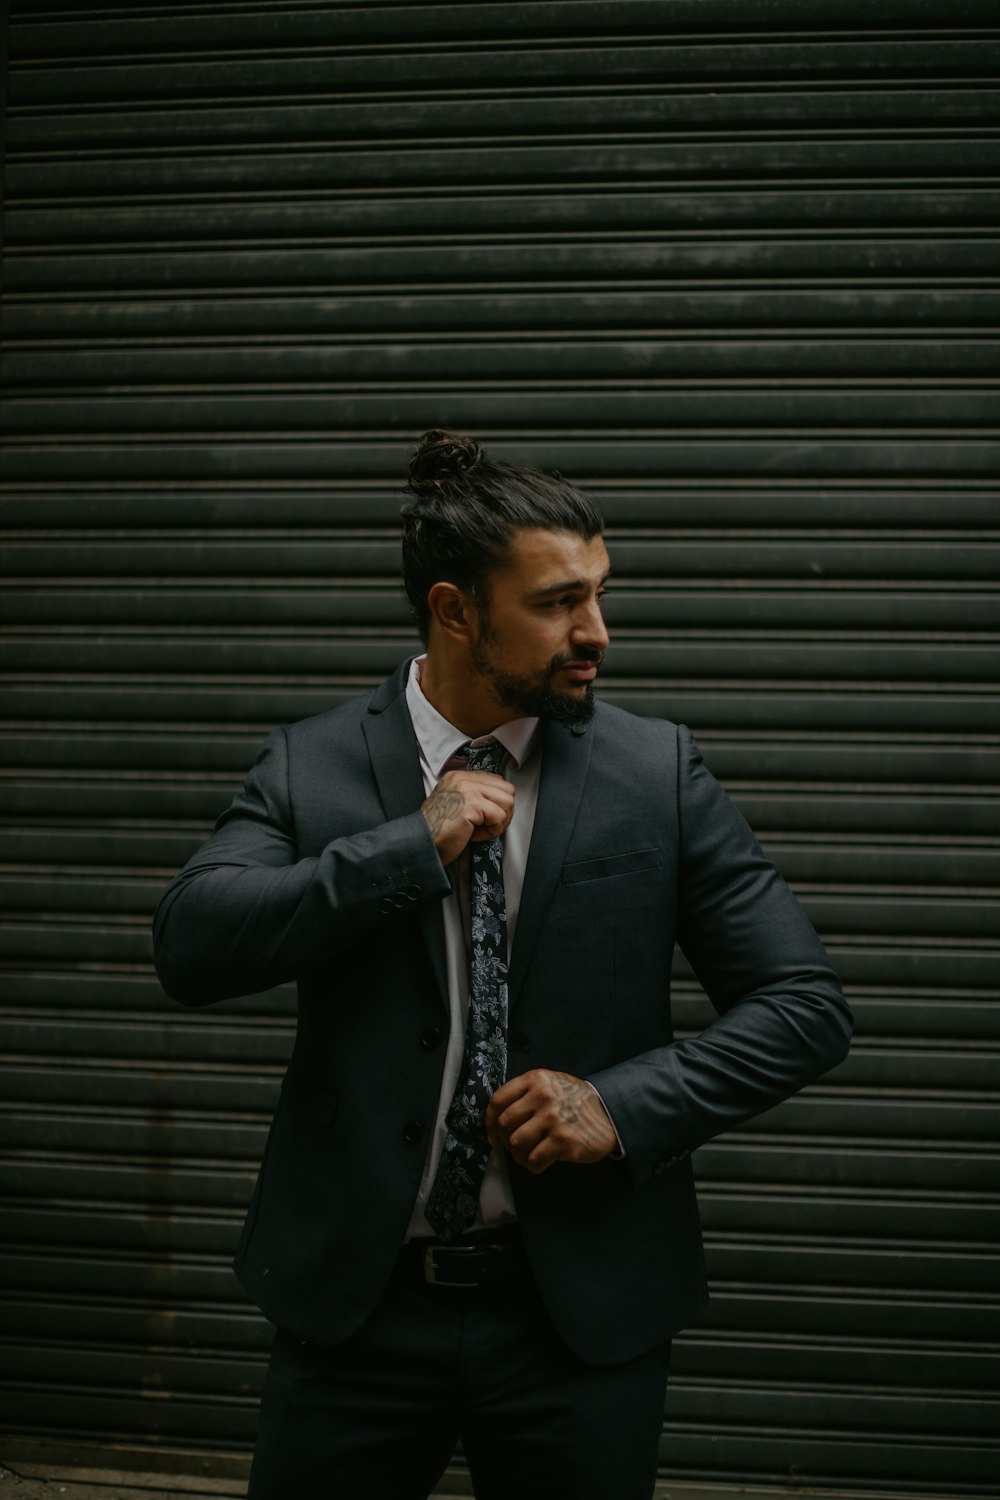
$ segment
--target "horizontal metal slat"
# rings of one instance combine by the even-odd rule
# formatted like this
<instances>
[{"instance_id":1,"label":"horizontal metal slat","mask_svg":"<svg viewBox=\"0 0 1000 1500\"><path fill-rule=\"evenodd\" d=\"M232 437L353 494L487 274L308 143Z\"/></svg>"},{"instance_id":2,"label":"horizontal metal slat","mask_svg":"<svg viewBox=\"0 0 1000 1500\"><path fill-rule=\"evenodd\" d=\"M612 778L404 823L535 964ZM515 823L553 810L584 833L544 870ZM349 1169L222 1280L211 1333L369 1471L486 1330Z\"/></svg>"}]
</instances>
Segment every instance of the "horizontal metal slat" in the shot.
<instances>
[{"instance_id":1,"label":"horizontal metal slat","mask_svg":"<svg viewBox=\"0 0 1000 1500\"><path fill-rule=\"evenodd\" d=\"M96 1108L91 1112L60 1110L22 1104L17 1111L0 1117L0 1128L9 1156L43 1154L62 1157L68 1175L76 1158L127 1158L136 1163L147 1162L150 1170L170 1170L176 1160L190 1167L201 1161L244 1164L262 1158L268 1123L259 1119L225 1118L218 1110L209 1115L182 1111L161 1096L145 1110L119 1107L110 1115Z\"/></svg>"},{"instance_id":2,"label":"horizontal metal slat","mask_svg":"<svg viewBox=\"0 0 1000 1500\"><path fill-rule=\"evenodd\" d=\"M108 1343L133 1344L172 1337L180 1346L256 1352L266 1356L274 1335L253 1304L214 1307L173 1300L169 1311L155 1300L63 1296L56 1290L38 1298L26 1293L13 1298L7 1293L0 1302L4 1325L11 1335L76 1343L93 1338L96 1328Z\"/></svg>"},{"instance_id":3,"label":"horizontal metal slat","mask_svg":"<svg viewBox=\"0 0 1000 1500\"><path fill-rule=\"evenodd\" d=\"M73 1255L46 1254L39 1246L33 1253L17 1251L5 1252L0 1259L6 1284L32 1289L74 1290L88 1295L109 1293L127 1298L169 1293L183 1299L228 1303L242 1302L245 1298L228 1261L203 1259L175 1254L158 1259L141 1256L113 1256L83 1251Z\"/></svg>"},{"instance_id":4,"label":"horizontal metal slat","mask_svg":"<svg viewBox=\"0 0 1000 1500\"><path fill-rule=\"evenodd\" d=\"M720 1138L698 1149L696 1160L697 1175L706 1185L722 1181L729 1185L760 1183L810 1187L832 1182L838 1186L871 1189L882 1187L897 1193L911 1188L921 1192L946 1191L982 1192L984 1171L996 1172L996 1154L956 1144L951 1150L939 1143L910 1143L899 1141L872 1144L847 1139L789 1140L779 1142L747 1133Z\"/></svg>"},{"instance_id":5,"label":"horizontal metal slat","mask_svg":"<svg viewBox=\"0 0 1000 1500\"><path fill-rule=\"evenodd\" d=\"M943 537L833 536L820 532L802 537L716 536L612 535L607 538L616 577L669 581L688 578L725 579L854 580L962 580L968 583L991 583L1000 569L1000 535L988 533L980 539ZM9 572L19 577L103 578L141 575L174 579L207 577L316 578L355 577L397 578L399 571L399 540L397 534L334 534L326 529L313 536L249 535L243 532L205 536L138 532L132 536L101 536L85 531L47 539L30 535L11 537L6 550ZM413 637L400 641L400 656Z\"/></svg>"},{"instance_id":6,"label":"horizontal metal slat","mask_svg":"<svg viewBox=\"0 0 1000 1500\"><path fill-rule=\"evenodd\" d=\"M738 1478L745 1473L781 1478L806 1472L811 1482L831 1487L850 1480L866 1484L889 1483L897 1493L901 1483L927 1491L931 1486L949 1500L960 1500L963 1495L980 1500L984 1486L993 1483L1000 1451L991 1439L953 1439L951 1445L934 1438L868 1435L861 1437L854 1434L845 1442L845 1432L833 1432L824 1438L769 1425L767 1430L715 1428L708 1417L703 1431L668 1422L662 1448L663 1460L675 1471L713 1477L723 1474Z\"/></svg>"},{"instance_id":7,"label":"horizontal metal slat","mask_svg":"<svg viewBox=\"0 0 1000 1500\"><path fill-rule=\"evenodd\" d=\"M142 1441L163 1447L193 1443L232 1443L248 1448L253 1442L256 1425L257 1397L232 1393L212 1401L202 1393L134 1391L128 1390L72 1387L56 1383L40 1385L19 1382L3 1386L3 1402L7 1422L20 1433L51 1433L53 1409L59 1410L59 1432L88 1439L96 1433L134 1434Z\"/></svg>"},{"instance_id":8,"label":"horizontal metal slat","mask_svg":"<svg viewBox=\"0 0 1000 1500\"><path fill-rule=\"evenodd\" d=\"M96 1199L108 1204L143 1205L148 1214L174 1213L183 1208L213 1212L231 1210L242 1221L257 1174L258 1159L230 1163L224 1172L217 1163L189 1163L181 1159L159 1168L140 1158L129 1161L73 1159L71 1171L58 1157L4 1157L0 1157L0 1182L7 1197L86 1204ZM82 1289L70 1280L61 1286L55 1273L50 1290L74 1298ZM148 1295L164 1294L165 1288L151 1276ZM109 1246L90 1246L97 1256ZM147 1245L159 1242L154 1234L142 1242ZM225 1249L225 1264L231 1259L231 1248ZM173 1252L169 1241L164 1247L165 1253Z\"/></svg>"},{"instance_id":9,"label":"horizontal metal slat","mask_svg":"<svg viewBox=\"0 0 1000 1500\"><path fill-rule=\"evenodd\" d=\"M652 282L763 281L878 284L893 281L953 284L966 280L995 280L1000 259L995 238L861 238L645 242L636 235L621 243L610 238L566 243L553 236L541 241L474 243L443 239L430 245L411 242L400 245L287 244L223 245L210 250L181 246L162 249L152 214L148 230L156 248L109 248L103 215L94 214L99 244L63 253L15 245L6 252L5 286L14 296L74 289L123 292L131 288L271 287L411 286L472 283L488 286L508 280L521 285L591 283Z\"/></svg>"},{"instance_id":10,"label":"horizontal metal slat","mask_svg":"<svg viewBox=\"0 0 1000 1500\"><path fill-rule=\"evenodd\" d=\"M918 287L888 286L763 288L750 283L743 287L656 289L603 288L527 290L463 289L447 295L426 290L286 295L256 293L249 285L242 295L185 297L182 293L97 297L6 298L4 315L7 339L151 338L246 338L250 297L255 338L272 337L403 339L415 334L472 338L567 335L642 337L711 332L811 334L886 334L890 329L910 337L940 330L946 338L976 336L997 326L1000 295L991 285ZM563 459L567 472L586 472L579 463ZM667 465L654 472L676 473Z\"/></svg>"},{"instance_id":11,"label":"horizontal metal slat","mask_svg":"<svg viewBox=\"0 0 1000 1500\"><path fill-rule=\"evenodd\" d=\"M904 995L866 992L858 988L852 989L852 1006L867 1035L902 1039L937 1038L980 1038L983 1042L1000 1041L1000 1002L990 996L978 997L973 993L957 993L945 986L935 993L908 992Z\"/></svg>"},{"instance_id":12,"label":"horizontal metal slat","mask_svg":"<svg viewBox=\"0 0 1000 1500\"><path fill-rule=\"evenodd\" d=\"M701 45L648 39L638 46L615 38L615 45L523 47L506 46L429 48L420 57L420 86L425 91L453 87L458 76L466 89L501 89L515 94L530 86L634 86L646 80L662 85L673 81L689 88L693 80L811 82L832 79L856 81L992 78L997 51L994 32L970 38L949 32L935 37L900 38L874 47L870 35L759 41L747 35ZM294 95L336 95L413 89L413 59L408 48L381 48L338 50L325 56L315 47L288 59L279 54L265 59L234 49L224 58L148 62L134 58L101 62L93 60L11 70L10 109L131 101L147 107L151 101L176 97L188 102L204 98L220 102L254 93L262 102Z\"/></svg>"},{"instance_id":13,"label":"horizontal metal slat","mask_svg":"<svg viewBox=\"0 0 1000 1500\"><path fill-rule=\"evenodd\" d=\"M100 158L69 153L7 163L8 190L12 203L79 206L89 199L114 202L143 196L195 200L199 195L228 194L398 195L420 191L472 191L501 199L507 189L572 191L645 186L651 181L681 190L695 181L730 188L756 178L764 186L796 182L813 191L824 181L862 190L879 181L904 184L930 180L942 191L956 175L969 184L991 185L1000 169L1000 148L985 130L957 138L859 139L773 140L637 141L624 153L619 142L513 144L509 141L402 147L394 141L380 148L298 149L192 155L189 151Z\"/></svg>"},{"instance_id":14,"label":"horizontal metal slat","mask_svg":"<svg viewBox=\"0 0 1000 1500\"><path fill-rule=\"evenodd\" d=\"M864 1339L875 1337L911 1339L919 1328L921 1337L945 1347L986 1347L992 1354L1000 1327L995 1297L972 1293L965 1297L952 1293L914 1292L910 1287L897 1294L885 1289L873 1296L860 1289L832 1290L826 1287L776 1289L739 1283L716 1282L708 1308L698 1319L697 1332L712 1337L727 1337L736 1332L797 1337L807 1334Z\"/></svg>"},{"instance_id":15,"label":"horizontal metal slat","mask_svg":"<svg viewBox=\"0 0 1000 1500\"><path fill-rule=\"evenodd\" d=\"M668 437L671 431L784 433L789 429L821 429L824 435L905 434L916 428L922 436L975 437L978 429L1000 428L1000 391L913 389L728 391L724 388L703 392L645 389L535 390L527 403L525 391L440 391L369 393L206 393L192 396L165 392L138 397L130 394L33 397L9 395L3 406L2 430L17 440L48 434L53 441L85 434L94 442L134 433L148 442L158 434L248 431L254 435L327 432L349 429L418 430L435 399L450 409L452 425L461 430L480 430L485 422L522 427L527 432L568 424L578 431L590 428L610 432L627 425Z\"/></svg>"},{"instance_id":16,"label":"horizontal metal slat","mask_svg":"<svg viewBox=\"0 0 1000 1500\"><path fill-rule=\"evenodd\" d=\"M883 1192L859 1195L827 1188L820 1197L803 1191L772 1193L764 1183L754 1191L727 1191L721 1183L714 1189L699 1192L699 1211L705 1228L713 1237L749 1235L783 1236L790 1245L800 1236L829 1236L831 1242L866 1235L874 1240L931 1241L971 1250L976 1244L995 1245L1000 1205L995 1195L925 1194Z\"/></svg>"},{"instance_id":17,"label":"horizontal metal slat","mask_svg":"<svg viewBox=\"0 0 1000 1500\"><path fill-rule=\"evenodd\" d=\"M669 1422L689 1430L704 1422L739 1425L749 1429L773 1421L776 1408L782 1412L782 1426L790 1430L800 1425L822 1430L858 1429L889 1437L913 1431L916 1423L924 1441L939 1433L957 1439L962 1435L991 1441L1000 1411L996 1398L969 1396L961 1400L931 1391L902 1393L878 1388L839 1388L832 1382L807 1382L785 1387L764 1377L745 1385L738 1379L703 1381L693 1378L679 1381L668 1401Z\"/></svg>"},{"instance_id":18,"label":"horizontal metal slat","mask_svg":"<svg viewBox=\"0 0 1000 1500\"><path fill-rule=\"evenodd\" d=\"M252 1066L237 1062L224 1066L203 1060L179 1069L175 1063L157 1066L145 1061L108 1066L96 1058L85 1067L52 1058L18 1060L6 1048L0 1063L4 1099L19 1108L47 1108L53 1111L74 1105L132 1110L173 1110L185 1115L196 1112L209 1116L214 1114L268 1117L277 1103L284 1063L278 1058L269 1066L256 1059Z\"/></svg>"},{"instance_id":19,"label":"horizontal metal slat","mask_svg":"<svg viewBox=\"0 0 1000 1500\"><path fill-rule=\"evenodd\" d=\"M961 1143L973 1152L996 1141L1000 1096L955 1093L952 1098L933 1096L914 1097L902 1090L896 1098L890 1088L875 1098L867 1092L839 1092L830 1087L827 1078L732 1131L731 1140L759 1136L761 1132L779 1138L835 1138L839 1143L863 1141L891 1142L924 1140L929 1147L954 1148ZM983 1159L980 1190L1000 1192L1000 1165L996 1160Z\"/></svg>"},{"instance_id":20,"label":"horizontal metal slat","mask_svg":"<svg viewBox=\"0 0 1000 1500\"><path fill-rule=\"evenodd\" d=\"M160 391L174 387L206 392L222 389L343 388L356 393L379 389L406 393L431 383L447 388L477 382L497 392L508 384L559 385L559 389L616 388L693 387L697 381L712 391L723 381L813 383L818 390L835 390L844 382L878 391L891 379L914 391L931 382L961 382L961 388L1000 376L1000 339L984 330L978 338L859 335L810 339L748 334L732 338L533 339L529 336L468 342L457 339L296 343L275 337L215 342L177 334L168 344L114 343L73 338L68 326L66 342L23 339L5 351L4 384L11 393L46 388L72 392L111 386ZM377 507L379 522L398 518L398 494L387 489L373 494L287 494L286 523L353 522L343 508L351 502L369 518ZM839 495L837 511L846 521L866 503L871 511L897 503L898 513L884 518L914 524L914 512L901 509L902 497L878 492L869 496ZM785 505L788 523L801 524L787 497L766 492L753 497L703 496L740 514ZM610 520L627 520L627 507L650 497L609 495L599 497ZM679 508L665 478L655 493L660 519ZM151 505L159 488L150 485L126 497L133 512ZM217 522L225 497L215 492L203 502L202 520ZM241 492L229 497L232 508L267 504L273 497ZM109 515L125 498L98 494L95 508ZM196 505L199 498L182 492L168 497L173 506ZM911 493L905 497L927 511L931 497ZM65 499L79 508L84 495L74 486ZM975 497L956 493L956 501L975 504ZM958 524L949 509L949 526Z\"/></svg>"},{"instance_id":21,"label":"horizontal metal slat","mask_svg":"<svg viewBox=\"0 0 1000 1500\"><path fill-rule=\"evenodd\" d=\"M273 1077L274 1067L288 1062L294 1030L294 1015L280 1015L269 1025L227 1018L216 1012L190 1013L165 1001L157 1014L133 1016L112 1013L92 1017L8 1013L4 1023L5 1052L23 1052L35 1057L91 1059L103 1065L111 1059L262 1067L267 1077Z\"/></svg>"},{"instance_id":22,"label":"horizontal metal slat","mask_svg":"<svg viewBox=\"0 0 1000 1500\"><path fill-rule=\"evenodd\" d=\"M805 1383L815 1383L818 1370L829 1382L899 1389L919 1385L942 1394L952 1386L986 1393L993 1388L996 1376L994 1352L987 1347L980 1350L951 1346L871 1340L786 1338L741 1339L725 1335L713 1337L696 1333L679 1335L672 1344L671 1377L702 1379L714 1377L780 1379L799 1378Z\"/></svg>"},{"instance_id":23,"label":"horizontal metal slat","mask_svg":"<svg viewBox=\"0 0 1000 1500\"><path fill-rule=\"evenodd\" d=\"M758 40L744 34L704 44L647 39L639 47L616 37L614 45L515 46L505 36L498 45L440 48L431 42L420 53L420 88L426 92L451 88L459 77L466 89L505 89L514 96L527 87L635 86L645 80L691 86L691 81L798 80L908 80L996 77L996 31L975 37L945 32L937 36L899 37L886 46L871 46L871 36L821 36L790 40ZM291 57L240 52L229 43L228 55L191 59L182 56L148 62L134 57L97 62L92 58L12 69L9 98L12 111L70 102L75 105L207 98L216 103L253 95L260 100L364 92L413 91L414 65L411 48L335 48L326 55L314 45Z\"/></svg>"},{"instance_id":24,"label":"horizontal metal slat","mask_svg":"<svg viewBox=\"0 0 1000 1500\"><path fill-rule=\"evenodd\" d=\"M119 916L115 920L98 918L90 922L45 917L38 921L0 920L0 958L6 961L35 961L45 958L53 962L80 963L105 963L113 967L150 963L152 952L148 920Z\"/></svg>"},{"instance_id":25,"label":"horizontal metal slat","mask_svg":"<svg viewBox=\"0 0 1000 1500\"><path fill-rule=\"evenodd\" d=\"M657 442L640 437L627 446L630 475L647 477L669 470L681 478L716 481L736 478L753 482L770 473L776 482L797 482L831 475L836 482L922 482L949 477L960 483L994 480L1000 456L1000 442L974 437L923 439L908 434L891 438L848 436L829 438L812 431L796 435L778 434L759 440L712 436L712 442L678 437ZM88 482L134 483L144 477L203 483L245 477L249 481L297 482L339 477L339 444L303 435L260 441L225 433L213 443L203 436L183 443L170 434L157 441L138 439L89 443L65 438L46 444L27 439L9 440L3 454L2 479L9 483L63 482L74 475ZM448 420L439 402L429 402L415 430ZM608 450L616 448L613 429L603 439ZM379 447L383 437L374 435L371 446ZM579 442L571 433L567 446Z\"/></svg>"},{"instance_id":26,"label":"horizontal metal slat","mask_svg":"<svg viewBox=\"0 0 1000 1500\"><path fill-rule=\"evenodd\" d=\"M426 4L416 9L405 4L380 6L376 12L350 5L331 5L312 11L262 11L247 5L240 8L240 27L235 37L229 16L195 13L177 17L155 5L134 4L123 14L81 17L65 9L64 0L34 0L22 11L21 0L14 0L12 15L16 59L47 58L62 51L71 56L158 55L175 50L179 38L198 53L222 50L231 55L235 46L279 52L284 48L362 45L384 46L386 42L452 44L462 39L509 41L514 34L527 46L559 36L609 36L616 39L642 30L661 35L664 21L661 0L616 0L613 5L592 0L559 0L558 5L532 0L527 3ZM796 12L796 28L803 34L833 26L839 33L847 23L863 28L903 27L902 36L939 20L939 7L925 0L871 0L846 12L841 0L801 0ZM712 28L784 33L788 19L763 0L711 0ZM701 0L672 0L669 31L674 35L705 32L706 14ZM995 22L995 9L983 0L960 0L949 13L950 25L967 27Z\"/></svg>"},{"instance_id":27,"label":"horizontal metal slat","mask_svg":"<svg viewBox=\"0 0 1000 1500\"><path fill-rule=\"evenodd\" d=\"M9 1193L5 1208L5 1234L10 1244L42 1243L53 1249L63 1246L105 1248L112 1252L155 1251L234 1256L243 1220L243 1206L226 1209L221 1206L204 1209L185 1207L179 1202L156 1205L144 1200L137 1204L75 1201L70 1198L32 1198L32 1186L52 1189L51 1176L40 1175L38 1183L33 1183L30 1170L22 1166L18 1172L23 1197Z\"/></svg>"},{"instance_id":28,"label":"horizontal metal slat","mask_svg":"<svg viewBox=\"0 0 1000 1500\"><path fill-rule=\"evenodd\" d=\"M155 865L164 870L177 870L211 833L211 820L197 827L151 829L122 827L77 828L57 827L15 827L0 825L0 859L7 863L64 862L71 864L109 865L120 867Z\"/></svg>"},{"instance_id":29,"label":"horizontal metal slat","mask_svg":"<svg viewBox=\"0 0 1000 1500\"><path fill-rule=\"evenodd\" d=\"M944 940L965 941L982 940L996 946L1000 958L1000 893L980 892L963 895L932 891L914 895L861 888L843 891L818 890L800 887L798 894L813 923L825 933L849 933L855 938L871 935L878 939L911 936L925 940L939 936Z\"/></svg>"},{"instance_id":30,"label":"horizontal metal slat","mask_svg":"<svg viewBox=\"0 0 1000 1500\"><path fill-rule=\"evenodd\" d=\"M832 960L846 987L908 985L923 988L977 989L985 993L994 990L998 955L994 945L955 942L950 944L941 939L912 938L894 943L873 936L867 942L852 940L849 936L834 933L823 935Z\"/></svg>"},{"instance_id":31,"label":"horizontal metal slat","mask_svg":"<svg viewBox=\"0 0 1000 1500\"><path fill-rule=\"evenodd\" d=\"M868 231L873 238L895 233L995 232L994 190L960 178L915 187L887 181L876 188L865 182L830 181L821 191L808 184L705 185L695 193L676 183L652 193L578 184L571 195L505 190L501 201L490 193L452 192L446 186L384 197L358 195L330 200L329 194L284 191L280 197L243 193L235 203L174 195L168 204L152 197L139 205L119 199L61 203L57 208L29 201L7 205L14 226L38 224L40 238L58 228L67 236L80 235L99 213L109 241L126 242L149 238L156 227L162 241L274 237L278 232L294 237L363 238L376 245L391 238L424 238L438 244L445 224L450 238L473 235L495 242L499 207L506 236L644 234L706 237L710 233L790 234L810 229L815 237ZM86 117L75 113L60 119L71 127L86 122ZM759 107L762 95L750 93L751 106ZM130 110L129 121L142 118Z\"/></svg>"},{"instance_id":32,"label":"horizontal metal slat","mask_svg":"<svg viewBox=\"0 0 1000 1500\"><path fill-rule=\"evenodd\" d=\"M884 685L881 693L870 689L835 688L820 694L784 691L763 683L750 689L726 691L719 685L666 684L653 687L606 685L603 696L612 704L639 715L654 715L697 726L701 730L765 730L856 732L924 732L931 721L941 734L953 730L974 735L995 734L1000 728L1000 708L993 695L965 691L953 696L939 685L932 704L918 693L898 691ZM320 712L342 699L334 691L322 707L304 711ZM281 714L265 719L268 725L281 719ZM252 713L246 712L244 722L256 722Z\"/></svg>"},{"instance_id":33,"label":"horizontal metal slat","mask_svg":"<svg viewBox=\"0 0 1000 1500\"><path fill-rule=\"evenodd\" d=\"M884 89L870 83L831 91L731 89L721 93L635 87L622 96L614 93L520 94L514 110L511 99L450 93L447 98L400 95L349 101L298 99L275 101L265 110L233 100L221 111L177 100L172 107L94 108L68 116L57 110L13 113L8 129L8 152L14 159L46 151L97 149L134 152L155 143L157 148L226 143L235 149L292 142L310 147L325 142L489 138L546 138L626 132L633 135L744 131L749 136L772 130L826 131L863 130L872 137L880 131L984 129L1000 117L1000 97L988 78L959 81L952 87L916 83L905 89ZM50 233L59 239L72 227L51 224Z\"/></svg>"}]
</instances>

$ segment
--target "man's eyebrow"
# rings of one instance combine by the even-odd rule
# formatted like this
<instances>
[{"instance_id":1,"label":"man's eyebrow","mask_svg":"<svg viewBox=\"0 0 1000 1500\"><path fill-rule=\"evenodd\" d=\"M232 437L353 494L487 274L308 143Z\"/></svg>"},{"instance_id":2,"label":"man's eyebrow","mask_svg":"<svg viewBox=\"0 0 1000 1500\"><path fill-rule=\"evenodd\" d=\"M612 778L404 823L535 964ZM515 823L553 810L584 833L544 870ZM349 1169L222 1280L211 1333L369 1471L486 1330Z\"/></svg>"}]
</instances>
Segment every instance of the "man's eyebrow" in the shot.
<instances>
[{"instance_id":1,"label":"man's eyebrow","mask_svg":"<svg viewBox=\"0 0 1000 1500\"><path fill-rule=\"evenodd\" d=\"M545 586L530 593L527 597L531 599L541 599L561 594L584 591L590 587L590 580L580 579L574 579ZM598 583L598 587L603 587L610 575L610 568L602 576Z\"/></svg>"}]
</instances>

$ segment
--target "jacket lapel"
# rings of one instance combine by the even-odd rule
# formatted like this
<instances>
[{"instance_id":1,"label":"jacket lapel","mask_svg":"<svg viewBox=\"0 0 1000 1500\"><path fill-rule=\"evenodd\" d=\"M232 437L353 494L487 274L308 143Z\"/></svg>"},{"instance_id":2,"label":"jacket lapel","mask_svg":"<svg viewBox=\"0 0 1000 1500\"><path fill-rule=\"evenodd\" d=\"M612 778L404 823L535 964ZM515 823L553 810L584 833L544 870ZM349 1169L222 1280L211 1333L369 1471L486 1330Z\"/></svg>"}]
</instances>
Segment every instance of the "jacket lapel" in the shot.
<instances>
[{"instance_id":1,"label":"jacket lapel","mask_svg":"<svg viewBox=\"0 0 1000 1500\"><path fill-rule=\"evenodd\" d=\"M558 883L582 798L593 745L594 721L587 725L581 734L551 720L545 720L542 774L512 952L509 977L510 1003L514 1004L548 913Z\"/></svg>"},{"instance_id":2,"label":"jacket lapel","mask_svg":"<svg viewBox=\"0 0 1000 1500\"><path fill-rule=\"evenodd\" d=\"M411 815L426 798L419 760L419 750L406 702L405 687L410 666L409 660L373 694L362 727L379 796L388 821ZM427 901L420 908L420 921L442 1002L447 1008L448 1002L447 977L442 909L439 901Z\"/></svg>"}]
</instances>

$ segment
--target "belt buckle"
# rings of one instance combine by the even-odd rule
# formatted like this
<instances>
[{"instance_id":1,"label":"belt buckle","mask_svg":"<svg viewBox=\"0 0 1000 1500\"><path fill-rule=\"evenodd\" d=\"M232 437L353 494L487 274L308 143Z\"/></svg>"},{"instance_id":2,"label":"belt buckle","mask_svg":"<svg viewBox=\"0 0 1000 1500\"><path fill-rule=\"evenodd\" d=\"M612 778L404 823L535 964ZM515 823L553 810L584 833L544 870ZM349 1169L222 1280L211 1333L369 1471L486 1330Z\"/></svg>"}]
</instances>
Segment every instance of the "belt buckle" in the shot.
<instances>
[{"instance_id":1,"label":"belt buckle","mask_svg":"<svg viewBox=\"0 0 1000 1500\"><path fill-rule=\"evenodd\" d=\"M439 1274L439 1269L435 1261L435 1251L439 1249L445 1249L449 1254L474 1253L478 1247L472 1245L458 1246L442 1246L428 1245L424 1251L423 1260L423 1266L425 1279L428 1284L444 1287L467 1288L473 1287L479 1283L464 1281L452 1281Z\"/></svg>"}]
</instances>

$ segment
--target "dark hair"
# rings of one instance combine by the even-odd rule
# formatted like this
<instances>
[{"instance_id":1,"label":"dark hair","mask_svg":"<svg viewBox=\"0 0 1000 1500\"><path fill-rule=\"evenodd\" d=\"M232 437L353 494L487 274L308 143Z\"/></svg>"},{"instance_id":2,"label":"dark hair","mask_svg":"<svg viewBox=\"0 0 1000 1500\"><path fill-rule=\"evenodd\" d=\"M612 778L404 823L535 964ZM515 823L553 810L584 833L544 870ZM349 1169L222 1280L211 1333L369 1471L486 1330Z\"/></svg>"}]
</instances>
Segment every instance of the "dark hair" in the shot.
<instances>
[{"instance_id":1,"label":"dark hair","mask_svg":"<svg viewBox=\"0 0 1000 1500\"><path fill-rule=\"evenodd\" d=\"M589 539L603 532L603 518L594 503L556 472L490 458L477 442L434 428L424 433L409 462L407 486L413 497L403 506L403 581L422 638L426 641L430 617L428 594L434 584L443 580L475 593L484 607L488 602L488 574L506 561L514 535L521 529L568 530Z\"/></svg>"}]
</instances>

